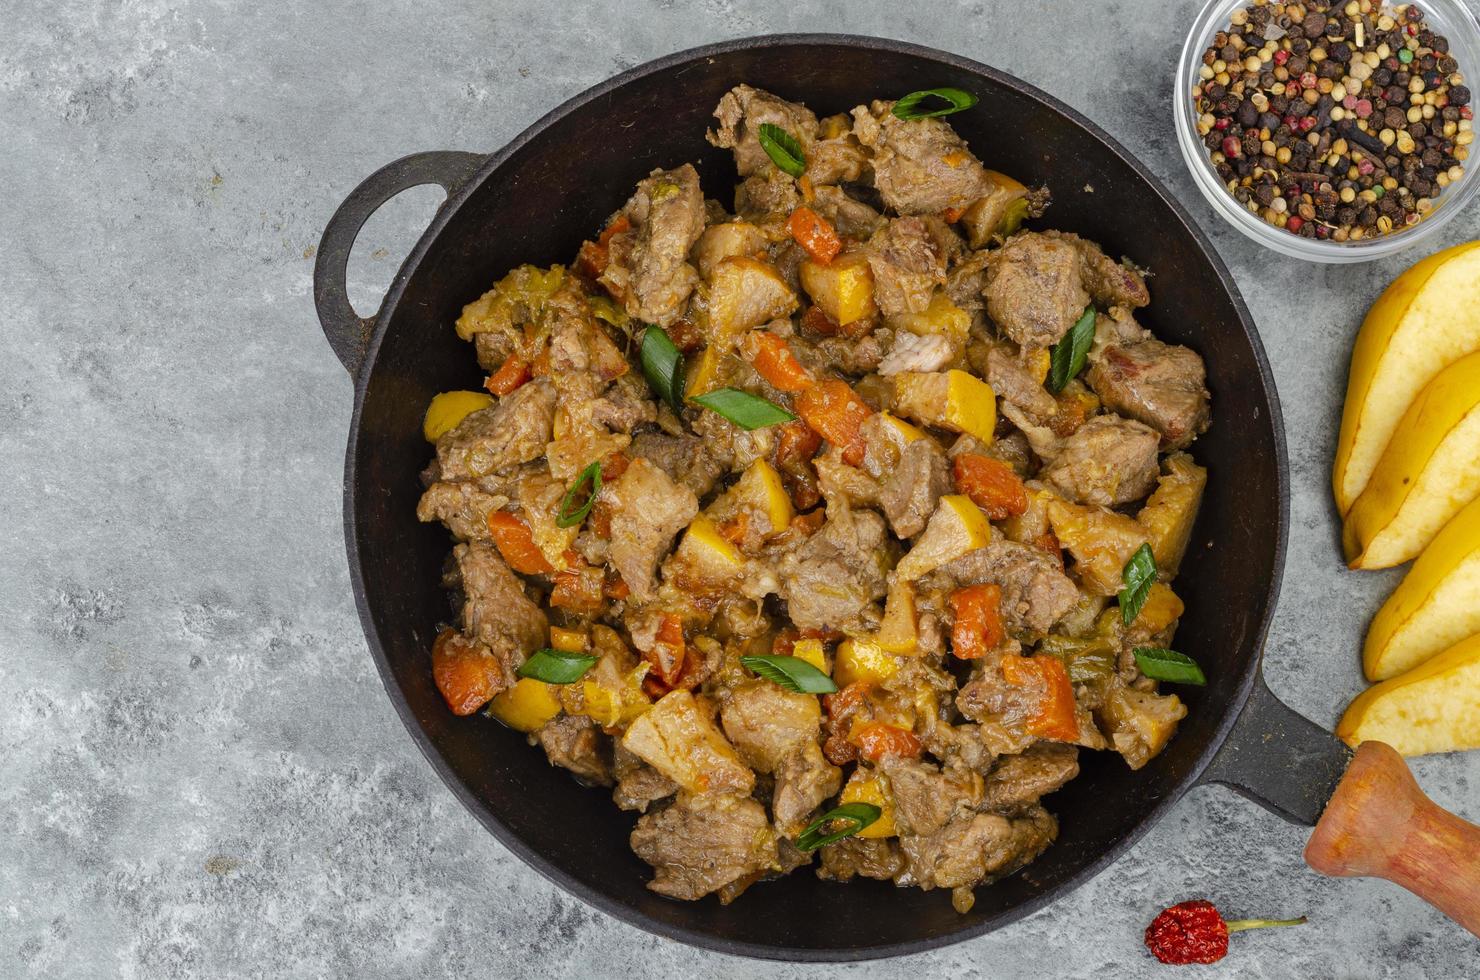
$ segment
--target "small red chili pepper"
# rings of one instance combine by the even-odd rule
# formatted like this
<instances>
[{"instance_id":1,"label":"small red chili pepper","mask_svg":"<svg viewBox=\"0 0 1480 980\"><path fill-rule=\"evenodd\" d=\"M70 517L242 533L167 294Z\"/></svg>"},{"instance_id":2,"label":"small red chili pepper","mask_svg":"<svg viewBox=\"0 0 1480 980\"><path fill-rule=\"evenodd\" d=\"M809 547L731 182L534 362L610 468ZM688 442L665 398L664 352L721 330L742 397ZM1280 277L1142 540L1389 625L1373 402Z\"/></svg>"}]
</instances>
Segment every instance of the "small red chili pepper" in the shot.
<instances>
[{"instance_id":1,"label":"small red chili pepper","mask_svg":"<svg viewBox=\"0 0 1480 980\"><path fill-rule=\"evenodd\" d=\"M1256 928L1305 924L1305 916L1287 920L1256 919L1225 921L1212 903L1204 900L1192 900L1175 905L1162 911L1145 930L1145 945L1161 963L1178 965L1195 963L1210 964L1221 960L1228 953L1229 933Z\"/></svg>"}]
</instances>

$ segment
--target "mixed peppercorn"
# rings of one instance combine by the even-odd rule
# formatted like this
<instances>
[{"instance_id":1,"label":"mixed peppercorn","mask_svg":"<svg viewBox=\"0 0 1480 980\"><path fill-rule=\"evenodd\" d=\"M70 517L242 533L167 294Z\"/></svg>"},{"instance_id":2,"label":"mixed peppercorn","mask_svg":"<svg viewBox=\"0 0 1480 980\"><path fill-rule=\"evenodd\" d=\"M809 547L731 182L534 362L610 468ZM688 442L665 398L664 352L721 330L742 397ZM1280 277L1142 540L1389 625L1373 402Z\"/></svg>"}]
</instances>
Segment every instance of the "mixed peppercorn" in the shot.
<instances>
[{"instance_id":1,"label":"mixed peppercorn","mask_svg":"<svg viewBox=\"0 0 1480 980\"><path fill-rule=\"evenodd\" d=\"M1257 1L1232 13L1229 30L1219 31L1204 54L1193 94L1199 135L1221 180L1238 202L1270 224L1306 238L1343 242L1373 238L1419 222L1445 187L1460 179L1473 137L1471 95L1445 37L1431 31L1418 4L1387 8L1375 0L1284 2Z\"/></svg>"}]
</instances>

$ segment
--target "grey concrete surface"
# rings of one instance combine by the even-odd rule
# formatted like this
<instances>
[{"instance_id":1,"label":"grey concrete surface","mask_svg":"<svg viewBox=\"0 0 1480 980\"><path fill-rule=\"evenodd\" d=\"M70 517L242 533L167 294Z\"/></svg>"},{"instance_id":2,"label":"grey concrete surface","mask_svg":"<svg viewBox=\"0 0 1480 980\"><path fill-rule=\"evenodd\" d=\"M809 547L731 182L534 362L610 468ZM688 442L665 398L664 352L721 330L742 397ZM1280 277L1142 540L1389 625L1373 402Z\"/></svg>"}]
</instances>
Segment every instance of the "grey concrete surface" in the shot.
<instances>
[{"instance_id":1,"label":"grey concrete surface","mask_svg":"<svg viewBox=\"0 0 1480 980\"><path fill-rule=\"evenodd\" d=\"M1270 687L1297 709L1328 727L1361 685L1355 657L1365 623L1398 576L1343 571L1326 489L1350 341L1366 305L1417 253L1362 267L1314 267L1262 252L1217 221L1184 172L1167 119L1173 62L1196 5L1191 1L1094 3L664 0L559 5L527 0L356 3L345 0L0 0L0 756L0 977L199 977L1123 977L1163 974L1139 943L1144 924L1162 904L1207 895L1233 914L1311 915L1310 927L1237 937L1232 957L1197 976L1418 978L1480 975L1480 945L1414 898L1383 882L1322 880L1300 862L1305 835L1223 789L1194 791L1121 862L1072 896L1010 929L930 955L851 967L813 968L733 960L656 939L586 908L524 867L463 812L413 748L374 676L351 601L340 533L340 475L352 387L320 335L310 299L312 256L323 221L362 176L397 155L428 148L494 149L558 102L626 67L701 42L757 33L832 29L905 38L984 60L1032 81L1098 120L1186 201L1238 278L1274 363L1289 433L1295 502L1286 584L1266 661ZM352 269L355 299L369 311L438 198L425 188L390 205L365 230ZM1480 755L1418 759L1420 782L1442 805L1480 817ZM1444 245L1480 235L1480 210L1449 227Z\"/></svg>"}]
</instances>

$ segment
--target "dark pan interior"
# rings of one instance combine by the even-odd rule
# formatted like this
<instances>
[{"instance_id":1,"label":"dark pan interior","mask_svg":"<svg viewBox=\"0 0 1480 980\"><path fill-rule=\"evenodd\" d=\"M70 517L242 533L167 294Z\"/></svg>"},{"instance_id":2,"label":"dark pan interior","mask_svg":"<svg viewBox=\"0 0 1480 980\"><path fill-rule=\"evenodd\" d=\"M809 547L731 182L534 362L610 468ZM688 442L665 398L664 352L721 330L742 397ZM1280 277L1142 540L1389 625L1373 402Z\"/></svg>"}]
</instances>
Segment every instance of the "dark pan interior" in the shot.
<instances>
[{"instance_id":1,"label":"dark pan interior","mask_svg":"<svg viewBox=\"0 0 1480 980\"><path fill-rule=\"evenodd\" d=\"M393 287L367 372L348 470L352 565L372 648L407 724L454 790L505 843L554 880L610 912L665 935L737 953L804 959L862 958L925 948L984 932L1032 910L1107 863L1198 776L1253 679L1274 580L1280 515L1279 440L1262 364L1232 284L1188 219L1120 151L1067 110L1015 80L960 59L890 42L842 38L777 38L717 46L638 69L551 114L441 214ZM754 887L734 904L671 902L644 889L650 871L626 846L634 815L618 812L605 791L582 788L514 733L485 718L454 719L431 684L428 653L437 623L448 618L448 602L437 581L450 543L442 527L417 524L414 511L429 450L420 433L422 411L435 392L481 384L471 349L450 328L461 307L517 263L567 262L652 168L694 161L710 195L731 204L735 177L729 157L703 140L712 109L723 92L742 80L805 102L821 115L927 86L952 85L979 93L981 104L950 119L988 166L1053 190L1054 203L1042 225L1078 232L1152 270L1153 303L1143 317L1162 339L1191 345L1206 358L1216 420L1193 451L1212 473L1194 545L1177 588L1188 606L1177 646L1199 658L1211 680L1206 690L1180 689L1192 712L1172 746L1143 771L1131 773L1117 755L1084 753L1084 774L1047 803L1061 820L1061 839L1025 871L978 891L975 910L958 917L945 894L861 880L845 886L825 883L806 870Z\"/></svg>"}]
</instances>

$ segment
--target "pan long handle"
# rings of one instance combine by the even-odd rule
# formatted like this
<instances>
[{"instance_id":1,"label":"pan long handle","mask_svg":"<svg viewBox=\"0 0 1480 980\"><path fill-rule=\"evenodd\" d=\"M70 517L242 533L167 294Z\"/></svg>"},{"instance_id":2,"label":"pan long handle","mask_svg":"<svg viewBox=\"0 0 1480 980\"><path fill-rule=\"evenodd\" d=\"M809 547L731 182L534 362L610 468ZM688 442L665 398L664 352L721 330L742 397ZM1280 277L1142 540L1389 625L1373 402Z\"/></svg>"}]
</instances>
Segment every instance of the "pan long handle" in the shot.
<instances>
[{"instance_id":1,"label":"pan long handle","mask_svg":"<svg viewBox=\"0 0 1480 980\"><path fill-rule=\"evenodd\" d=\"M415 186L438 183L450 195L476 171L487 156L462 151L428 151L405 156L375 171L349 194L330 219L320 240L314 272L314 297L320 321L329 344L352 377L357 376L366 356L374 318L360 318L355 312L347 296L347 267L352 248L363 225L379 208L396 195Z\"/></svg>"},{"instance_id":2,"label":"pan long handle","mask_svg":"<svg viewBox=\"0 0 1480 980\"><path fill-rule=\"evenodd\" d=\"M1363 742L1354 754L1343 742L1283 704L1269 691L1261 676L1231 734L1203 777L1205 781L1223 783L1294 823L1316 826L1303 856L1312 869L1331 876L1368 876L1388 879L1429 902L1475 935L1480 936L1480 827L1443 810L1422 793L1400 754L1382 742Z\"/></svg>"}]
</instances>

